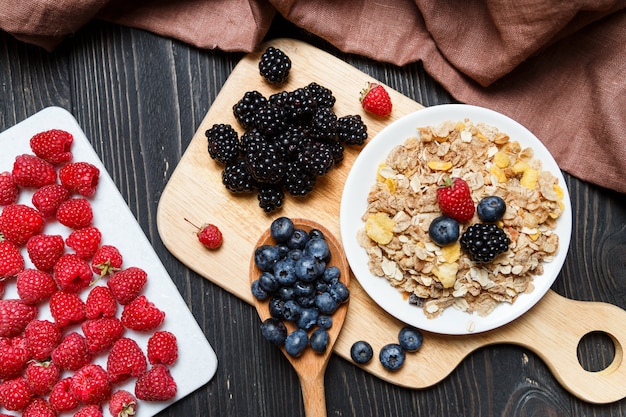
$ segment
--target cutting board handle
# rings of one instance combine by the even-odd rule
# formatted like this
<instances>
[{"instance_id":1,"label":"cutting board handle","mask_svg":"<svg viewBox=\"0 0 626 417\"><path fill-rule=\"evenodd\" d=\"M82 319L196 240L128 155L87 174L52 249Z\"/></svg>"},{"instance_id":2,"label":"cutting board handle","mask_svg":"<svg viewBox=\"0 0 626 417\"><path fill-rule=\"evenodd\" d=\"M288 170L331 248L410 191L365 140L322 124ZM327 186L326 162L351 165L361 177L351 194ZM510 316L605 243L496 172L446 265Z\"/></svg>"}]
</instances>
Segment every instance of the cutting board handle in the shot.
<instances>
[{"instance_id":1,"label":"cutting board handle","mask_svg":"<svg viewBox=\"0 0 626 417\"><path fill-rule=\"evenodd\" d=\"M594 403L607 403L620 400L626 396L626 363L624 363L624 346L626 346L626 311L616 306L606 303L578 301L565 298L549 290L543 300L532 309L532 314L527 314L494 333L499 342L514 343L530 349L543 359L554 375L564 387L583 400ZM578 347L584 336L595 332L605 333L613 341L615 354L613 360L605 369L598 371L589 371L583 368L578 358Z\"/></svg>"}]
</instances>

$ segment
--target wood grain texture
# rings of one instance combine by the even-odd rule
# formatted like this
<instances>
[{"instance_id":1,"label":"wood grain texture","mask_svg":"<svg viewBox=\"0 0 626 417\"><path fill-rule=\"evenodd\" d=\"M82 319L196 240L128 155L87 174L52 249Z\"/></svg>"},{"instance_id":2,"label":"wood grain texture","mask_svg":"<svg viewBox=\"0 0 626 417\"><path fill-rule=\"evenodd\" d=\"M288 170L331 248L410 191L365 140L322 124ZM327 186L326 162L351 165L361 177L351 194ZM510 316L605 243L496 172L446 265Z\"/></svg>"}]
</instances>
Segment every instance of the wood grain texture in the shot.
<instances>
[{"instance_id":1,"label":"wood grain texture","mask_svg":"<svg viewBox=\"0 0 626 417\"><path fill-rule=\"evenodd\" d=\"M67 41L53 55L20 43L0 32L0 131L7 128L49 105L60 105L73 113L90 139L219 357L218 374L204 387L163 411L159 416L304 416L298 378L280 352L262 341L256 312L253 307L187 268L166 249L157 233L156 212L160 195L206 113L241 55L199 50L142 31L93 22ZM470 353L445 380L427 389L409 389L385 382L334 354L326 370L326 395L328 416L603 416L620 417L626 413L626 400L599 406L579 400L563 388L540 357L522 346L495 344ZM626 309L626 206L623 195L595 187L565 175L573 203L574 225L570 255L552 290L571 299L607 302ZM453 98L424 72L420 63L397 67L338 52L321 40L278 19L268 37L293 37L317 45L424 106L453 102ZM604 345L605 337L592 338L579 348L582 363L589 368L606 368L612 357L612 347ZM432 360L424 356L419 359L428 367ZM571 321L584 321L586 317L576 314Z\"/></svg>"}]
</instances>

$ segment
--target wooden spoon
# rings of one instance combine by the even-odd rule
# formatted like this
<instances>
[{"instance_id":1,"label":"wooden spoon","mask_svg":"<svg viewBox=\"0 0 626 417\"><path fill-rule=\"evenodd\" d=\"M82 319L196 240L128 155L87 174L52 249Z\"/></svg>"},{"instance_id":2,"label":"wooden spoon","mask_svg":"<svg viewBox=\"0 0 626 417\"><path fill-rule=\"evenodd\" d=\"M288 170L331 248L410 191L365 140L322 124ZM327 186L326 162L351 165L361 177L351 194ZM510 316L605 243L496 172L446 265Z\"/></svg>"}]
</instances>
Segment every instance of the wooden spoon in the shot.
<instances>
[{"instance_id":1,"label":"wooden spoon","mask_svg":"<svg viewBox=\"0 0 626 417\"><path fill-rule=\"evenodd\" d=\"M322 353L317 353L308 345L300 357L294 357L288 354L282 345L280 348L294 368L300 380L306 417L323 417L327 416L324 389L324 374L335 343L342 328L349 304L345 301L332 315L332 327L328 330L329 342L326 351ZM341 273L340 280L349 288L350 275L349 266L344 252L338 240L323 226L313 221L305 219L292 219L294 226L308 232L312 229L318 229L323 233L330 249L331 259L328 266L334 265L340 269ZM270 317L268 301L260 301L253 297L255 306L262 321ZM265 244L274 244L269 228L260 238L254 249ZM254 262L253 255L250 264L250 279L251 283L259 277L261 272ZM295 330L296 326L289 322L284 322L289 332Z\"/></svg>"}]
</instances>

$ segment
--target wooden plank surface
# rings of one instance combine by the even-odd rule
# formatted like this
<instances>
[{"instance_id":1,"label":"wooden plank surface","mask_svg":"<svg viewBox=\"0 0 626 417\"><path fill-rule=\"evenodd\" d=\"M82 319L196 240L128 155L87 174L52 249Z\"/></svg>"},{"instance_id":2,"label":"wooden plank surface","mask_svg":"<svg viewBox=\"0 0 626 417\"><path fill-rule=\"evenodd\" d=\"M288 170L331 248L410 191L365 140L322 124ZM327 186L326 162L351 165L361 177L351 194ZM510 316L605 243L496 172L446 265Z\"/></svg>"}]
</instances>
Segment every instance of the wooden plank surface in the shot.
<instances>
[{"instance_id":1,"label":"wooden plank surface","mask_svg":"<svg viewBox=\"0 0 626 417\"><path fill-rule=\"evenodd\" d=\"M343 163L324 177L311 195L304 200L287 198L283 210L268 216L259 209L255 195L238 196L231 193L221 185L221 167L208 156L204 132L215 123L227 123L239 128L232 114L232 107L248 90L257 90L267 96L281 90L292 90L314 81L331 89L337 98L335 112L339 115L362 114L371 138L386 125L401 116L420 109L421 105L388 88L394 104L392 117L384 119L369 116L361 110L358 100L359 90L373 78L344 62L306 43L289 39L279 39L270 43L286 52L293 62L289 83L279 87L264 83L259 75L257 65L260 53L247 55L235 68L199 127L161 196L157 218L160 235L167 248L180 260L199 274L247 302L252 303L247 272L247 264L254 249L254 244L273 219L279 215L308 218L323 224L339 238L339 209L344 182L352 163L358 154L359 148L348 148ZM616 357L613 365L603 373L586 372L577 360L576 351L580 339L591 331L603 331L610 335L620 346L626 343L626 331L613 324L626 320L626 312L616 307L600 304L582 305L550 292L539 304L522 318L507 326L485 333L464 337L429 334L419 354L409 357L401 371L388 372L375 360L364 366L367 371L389 382L412 388L424 388L434 385L449 375L468 354L480 347L496 343L510 343L522 345L536 352L549 366L558 380L575 395L588 401L602 403L616 401L626 396L626 386L617 382L626 376L626 366L621 365L621 357ZM402 324L379 308L353 278L350 305L344 328L334 349L337 354L348 359L351 345L365 334L377 353L384 344L395 341ZM197 223L216 223L225 234L224 246L217 252L207 252L197 241L185 217ZM587 320L570 323L570 318L582 310L588 311Z\"/></svg>"}]
</instances>

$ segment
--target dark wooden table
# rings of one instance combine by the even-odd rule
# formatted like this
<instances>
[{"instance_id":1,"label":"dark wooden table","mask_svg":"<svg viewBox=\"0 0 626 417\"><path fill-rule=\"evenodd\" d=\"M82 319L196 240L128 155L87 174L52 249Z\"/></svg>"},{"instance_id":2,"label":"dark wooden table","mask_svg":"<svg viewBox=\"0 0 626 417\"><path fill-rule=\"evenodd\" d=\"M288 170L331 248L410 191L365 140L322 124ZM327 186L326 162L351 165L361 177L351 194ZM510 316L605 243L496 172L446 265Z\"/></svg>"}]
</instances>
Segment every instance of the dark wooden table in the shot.
<instances>
[{"instance_id":1,"label":"dark wooden table","mask_svg":"<svg viewBox=\"0 0 626 417\"><path fill-rule=\"evenodd\" d=\"M0 132L50 105L64 107L75 116L107 168L220 359L217 373L209 383L163 411L159 416L304 416L298 379L281 353L261 339L257 314L252 307L186 268L163 246L156 228L156 211L160 195L196 129L242 54L205 51L142 31L93 21L65 42L52 54L17 41L5 33L0 33ZM579 400L562 388L538 356L517 346L490 346L470 354L453 373L435 387L415 391L384 382L337 356L332 357L325 377L328 416L623 416L626 412L626 399L609 405L593 405ZM572 299L610 302L626 310L626 196L596 187L566 175L573 206L573 231L571 247L564 268L552 289ZM280 20L270 31L269 37L291 37L304 40L332 53L426 106L454 102L453 97L425 73L420 63L399 67L341 53L322 41ZM584 338L578 350L582 365L591 370L601 370L611 362L615 349L606 335L594 334Z\"/></svg>"}]
</instances>

